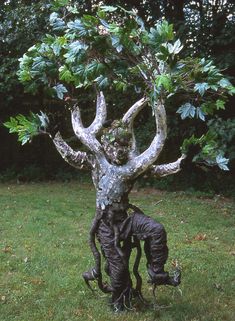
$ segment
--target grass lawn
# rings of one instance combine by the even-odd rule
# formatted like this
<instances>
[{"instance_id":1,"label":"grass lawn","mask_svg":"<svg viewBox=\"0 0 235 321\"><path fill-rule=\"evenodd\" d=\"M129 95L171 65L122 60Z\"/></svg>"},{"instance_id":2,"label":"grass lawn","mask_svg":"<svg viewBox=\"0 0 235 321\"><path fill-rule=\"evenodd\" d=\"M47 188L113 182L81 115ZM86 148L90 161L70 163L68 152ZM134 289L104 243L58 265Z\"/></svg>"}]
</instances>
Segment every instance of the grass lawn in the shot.
<instances>
[{"instance_id":1,"label":"grass lawn","mask_svg":"<svg viewBox=\"0 0 235 321\"><path fill-rule=\"evenodd\" d=\"M231 200L218 197L212 199L200 198L182 193L172 193L146 189L133 192L131 196L132 202L144 210L148 214L164 224L168 234L169 257L167 269L171 269L171 261L176 258L182 266L182 284L179 291L170 287L159 287L157 291L157 304L147 308L136 303L134 311L116 315L112 313L108 304L108 297L99 292L94 295L86 287L80 275L94 264L88 245L88 231L94 211L95 193L91 185L83 183L44 183L42 184L12 185L4 184L0 186L0 321L68 321L79 320L108 321L112 320L127 321L148 321L152 320L167 321L216 321L235 320L235 247L234 243L235 235L234 223L235 207ZM145 260L143 256L141 266L141 273L144 283L143 294L153 304L151 288L147 283L147 273L145 267Z\"/></svg>"}]
</instances>

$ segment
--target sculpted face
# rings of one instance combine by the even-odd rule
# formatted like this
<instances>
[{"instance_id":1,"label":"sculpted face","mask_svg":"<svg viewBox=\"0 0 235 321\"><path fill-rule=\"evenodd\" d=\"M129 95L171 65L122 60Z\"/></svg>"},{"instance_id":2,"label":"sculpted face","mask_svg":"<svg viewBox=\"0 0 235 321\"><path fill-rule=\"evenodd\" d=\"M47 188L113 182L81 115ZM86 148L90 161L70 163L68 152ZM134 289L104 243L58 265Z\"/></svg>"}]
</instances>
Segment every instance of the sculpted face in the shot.
<instances>
[{"instance_id":1,"label":"sculpted face","mask_svg":"<svg viewBox=\"0 0 235 321\"><path fill-rule=\"evenodd\" d=\"M102 144L103 142L103 147L107 157L111 163L118 165L122 165L126 163L128 160L128 156L130 151L131 145L131 134L127 129L122 127L117 122L112 124L112 125L101 138Z\"/></svg>"}]
</instances>

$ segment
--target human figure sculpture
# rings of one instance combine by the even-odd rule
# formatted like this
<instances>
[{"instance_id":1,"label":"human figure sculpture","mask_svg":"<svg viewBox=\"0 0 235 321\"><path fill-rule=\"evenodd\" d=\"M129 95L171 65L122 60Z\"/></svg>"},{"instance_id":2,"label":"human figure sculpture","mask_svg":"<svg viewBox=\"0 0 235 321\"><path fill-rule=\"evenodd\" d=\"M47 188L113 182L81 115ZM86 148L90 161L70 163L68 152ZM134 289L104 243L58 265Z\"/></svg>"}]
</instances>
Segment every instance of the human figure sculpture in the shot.
<instances>
[{"instance_id":1,"label":"human figure sculpture","mask_svg":"<svg viewBox=\"0 0 235 321\"><path fill-rule=\"evenodd\" d=\"M142 280L138 272L139 259L141 255L140 240L145 242L144 248L147 261L147 268L151 283L157 285L167 284L177 286L180 282L180 274L175 278L170 277L168 273L163 270L168 256L166 233L163 226L144 214L141 210L129 203L128 196L137 178L145 172L150 170L153 175L163 176L175 173L180 170L180 163L185 158L184 154L174 163L159 165L153 165L161 151L166 137L166 119L164 106L160 101L155 105L156 134L149 148L140 155L137 150L133 126L134 119L147 103L147 98L142 98L131 107L120 121L114 121L110 128L102 129L106 119L106 106L103 93L99 92L97 96L96 118L89 127L83 128L79 109L76 105L72 111L72 123L75 134L88 149L90 153L81 152L72 150L62 138L58 131L53 139L55 146L65 160L70 164L78 168L91 167L93 182L97 191L96 202L96 211L90 233L90 246L95 259L95 266L83 274L84 279L90 287L90 281L97 280L100 290L112 293L112 303L116 310L122 310L132 296L142 297L141 290ZM110 286L102 282L101 257L96 245L96 239L100 242L102 254L106 261L106 272L110 278ZM137 247L137 256L134 268L134 274L136 278L136 285L134 289L129 270L129 259L133 247ZM103 130L100 141L95 137ZM128 213L128 209L132 209L132 213Z\"/></svg>"}]
</instances>

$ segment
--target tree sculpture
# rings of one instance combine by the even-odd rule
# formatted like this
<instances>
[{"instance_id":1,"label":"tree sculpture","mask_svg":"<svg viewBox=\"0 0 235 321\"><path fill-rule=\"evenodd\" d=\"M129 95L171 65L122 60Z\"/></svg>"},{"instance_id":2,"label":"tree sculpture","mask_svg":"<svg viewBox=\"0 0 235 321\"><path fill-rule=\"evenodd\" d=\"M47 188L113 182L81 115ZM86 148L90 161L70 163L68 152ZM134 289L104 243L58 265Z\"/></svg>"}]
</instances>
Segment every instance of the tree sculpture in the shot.
<instances>
[{"instance_id":1,"label":"tree sculpture","mask_svg":"<svg viewBox=\"0 0 235 321\"><path fill-rule=\"evenodd\" d=\"M223 107L227 93L231 93L235 90L210 61L196 58L177 59L182 47L180 40L174 41L173 27L163 20L148 30L135 12L128 12L121 8L103 6L98 9L96 16L84 15L78 19L75 8L60 8L50 16L51 34L47 34L41 42L31 47L20 60L19 78L28 91L35 92L39 90L58 97L70 108L73 130L77 138L86 148L87 152L74 150L63 139L60 133L53 129L46 114L32 114L28 117L21 115L12 118L5 124L11 131L19 133L19 140L24 144L37 134L45 134L49 135L58 151L67 163L76 168L90 168L96 191L96 211L90 232L90 245L95 261L95 266L83 275L85 281L90 287L90 281L97 280L100 289L104 292L112 294L112 303L115 310L121 310L130 304L131 297L136 296L142 297L141 290L142 280L138 272L138 268L141 255L140 239L144 241L144 247L150 281L154 286L166 284L177 286L180 282L180 271L171 276L163 269L168 255L166 233L164 227L146 215L137 207L129 203L128 196L137 178L149 171L153 176L160 177L180 172L182 162L186 157L190 144L198 144L201 151L195 156L195 160L202 160L211 165L216 163L225 171L228 160L216 150L216 142L207 134L199 138L193 136L185 140L182 146L182 155L172 163L156 165L158 159L167 137L167 124L165 106L170 97L178 93L184 97L184 103L177 111L183 119L196 117L204 121L206 116ZM106 117L107 111L103 91L112 89L124 91L129 90L137 92L138 101L131 106L120 120L115 120L107 128ZM144 152L139 152L134 130L134 122L137 115L147 106L151 106L156 125L155 135L149 147ZM95 85L97 94L96 115L90 126L84 128L77 100L80 89ZM131 252L134 247L138 248L133 270L137 286L133 285L129 270L129 260ZM106 261L105 271L110 278L110 285L102 282L101 255L96 244L96 239L100 243L102 255Z\"/></svg>"}]
</instances>

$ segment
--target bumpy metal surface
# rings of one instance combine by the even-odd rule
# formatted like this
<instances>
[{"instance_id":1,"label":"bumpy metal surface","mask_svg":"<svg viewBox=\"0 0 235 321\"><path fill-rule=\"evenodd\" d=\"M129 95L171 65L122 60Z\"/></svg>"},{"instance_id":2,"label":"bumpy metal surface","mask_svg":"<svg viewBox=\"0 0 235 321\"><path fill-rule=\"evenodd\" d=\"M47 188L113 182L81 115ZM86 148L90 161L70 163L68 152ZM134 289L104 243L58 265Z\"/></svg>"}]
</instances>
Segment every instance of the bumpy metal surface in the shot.
<instances>
[{"instance_id":1,"label":"bumpy metal surface","mask_svg":"<svg viewBox=\"0 0 235 321\"><path fill-rule=\"evenodd\" d=\"M150 280L148 281L155 285L162 285L166 284L176 286L180 283L180 275L175 279L171 278L168 273L164 271L164 266L166 262L168 255L167 239L166 232L162 224L159 223L144 214L138 209L128 215L126 211L121 209L119 213L116 206L113 211L113 207L109 206L108 210L102 212L97 220L95 229L91 229L91 237L93 240L90 247L93 248L95 242L94 235L101 245L102 254L106 261L105 270L110 279L110 285L105 285L101 282L102 274L100 267L100 257L94 250L93 253L96 259L96 265L88 272L84 273L84 279L87 281L97 280L101 290L104 292L112 292L112 304L115 311L130 307L132 297L135 296L142 298L141 288L142 284L142 279L138 272L138 267L141 255L140 241L144 241L144 249L147 261L147 268ZM134 287L129 270L129 260L132 249L137 247L137 254L136 261L133 268L135 278L136 278Z\"/></svg>"},{"instance_id":2,"label":"bumpy metal surface","mask_svg":"<svg viewBox=\"0 0 235 321\"><path fill-rule=\"evenodd\" d=\"M186 156L182 155L177 161L168 164L154 165L164 145L167 130L165 110L162 101L157 101L153 108L156 124L156 133L151 144L143 153L139 154L137 149L133 127L134 120L139 111L147 104L147 98L142 98L131 107L121 120L113 122L109 128L103 128L106 118L106 106L103 94L99 92L97 96L96 116L92 124L87 129L83 126L78 105L73 108L71 113L73 129L77 137L87 148L88 152L75 151L64 141L59 133L54 136L53 141L61 156L71 165L77 168L91 168L92 177L96 190L96 211L90 231L90 247L94 257L95 266L83 274L84 280L92 290L91 281L97 281L99 287L103 292L112 294L112 307L117 311L131 308L131 297L138 297L143 300L141 291L142 279L138 271L141 255L140 241L144 241L144 249L147 262L147 269L149 276L149 282L155 286L166 284L177 286L180 282L180 272L171 278L164 268L168 255L167 240L166 232L162 224L145 215L140 209L129 203L128 196L137 178L147 171L158 177L174 174L180 170L181 162ZM136 257L133 267L133 274L135 278L135 282L131 280L129 259L133 248L136 248ZM110 284L104 283L101 265L101 256L106 260L105 271L109 278ZM96 137L101 131L102 135L100 140ZM101 254L97 246L97 240L100 244Z\"/></svg>"}]
</instances>

